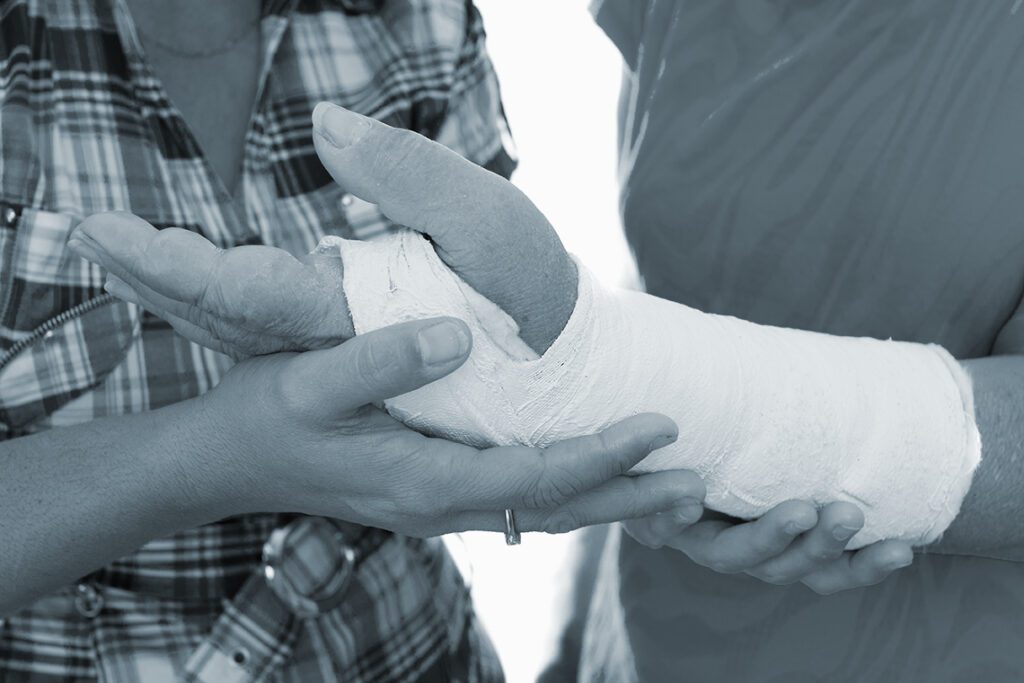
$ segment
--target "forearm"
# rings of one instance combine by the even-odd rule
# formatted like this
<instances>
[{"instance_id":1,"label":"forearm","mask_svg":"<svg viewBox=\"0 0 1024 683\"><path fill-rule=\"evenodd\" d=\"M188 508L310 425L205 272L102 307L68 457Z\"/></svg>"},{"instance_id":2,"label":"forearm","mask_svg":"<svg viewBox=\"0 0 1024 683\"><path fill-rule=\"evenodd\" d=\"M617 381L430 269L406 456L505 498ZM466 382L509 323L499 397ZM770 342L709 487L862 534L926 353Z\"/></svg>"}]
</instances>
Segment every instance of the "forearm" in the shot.
<instances>
[{"instance_id":1,"label":"forearm","mask_svg":"<svg viewBox=\"0 0 1024 683\"><path fill-rule=\"evenodd\" d=\"M133 416L103 419L75 427L57 429L0 443L0 558L0 615L10 614L21 606L128 553L152 539L215 520L227 511L219 510L218 496L209 490L210 476L197 468L217 458L218 446L194 402L186 402L156 411Z\"/></svg>"},{"instance_id":2,"label":"forearm","mask_svg":"<svg viewBox=\"0 0 1024 683\"><path fill-rule=\"evenodd\" d=\"M928 547L929 552L983 556L1024 562L1024 525L1020 522L1024 509L1024 355L1004 355L966 361L964 365L972 377L978 426L981 433L983 456L959 515L939 542Z\"/></svg>"},{"instance_id":3,"label":"forearm","mask_svg":"<svg viewBox=\"0 0 1024 683\"><path fill-rule=\"evenodd\" d=\"M422 239L398 234L388 242L345 243L346 291L357 333L423 314L462 316L474 332L474 350L466 367L441 382L385 403L391 413L414 427L476 443L524 443L535 446L598 430L624 416L651 411L665 413L679 424L681 438L642 462L639 470L691 469L705 477L708 506L735 516L754 519L787 499L854 502L865 511L865 527L853 540L853 548L888 537L919 545L933 542L956 515L980 452L967 374L947 352L935 346L843 337L766 326L708 314L642 294L606 290L581 269L578 303L564 331L542 358L532 361L507 340L515 333L481 308Z\"/></svg>"}]
</instances>

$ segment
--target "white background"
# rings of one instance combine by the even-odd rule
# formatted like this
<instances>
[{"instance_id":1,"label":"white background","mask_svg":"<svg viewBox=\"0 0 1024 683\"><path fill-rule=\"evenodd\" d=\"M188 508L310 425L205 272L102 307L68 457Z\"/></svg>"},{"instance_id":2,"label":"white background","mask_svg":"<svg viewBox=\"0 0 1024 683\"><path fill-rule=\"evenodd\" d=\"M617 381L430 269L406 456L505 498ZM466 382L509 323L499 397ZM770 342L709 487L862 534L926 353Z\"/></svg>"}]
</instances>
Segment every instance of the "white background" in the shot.
<instances>
[{"instance_id":1,"label":"white background","mask_svg":"<svg viewBox=\"0 0 1024 683\"><path fill-rule=\"evenodd\" d=\"M601 279L613 284L631 284L636 277L618 220L616 168L616 110L621 67L620 55L591 19L586 0L476 0L485 20L489 49L501 83L506 110L519 151L520 167L513 179L549 217L569 250L577 254ZM501 656L509 683L531 683L553 654L562 622L567 617L569 585L568 537L526 535L522 546L508 548L498 534L473 533L447 539L458 561L469 568L477 609Z\"/></svg>"}]
</instances>

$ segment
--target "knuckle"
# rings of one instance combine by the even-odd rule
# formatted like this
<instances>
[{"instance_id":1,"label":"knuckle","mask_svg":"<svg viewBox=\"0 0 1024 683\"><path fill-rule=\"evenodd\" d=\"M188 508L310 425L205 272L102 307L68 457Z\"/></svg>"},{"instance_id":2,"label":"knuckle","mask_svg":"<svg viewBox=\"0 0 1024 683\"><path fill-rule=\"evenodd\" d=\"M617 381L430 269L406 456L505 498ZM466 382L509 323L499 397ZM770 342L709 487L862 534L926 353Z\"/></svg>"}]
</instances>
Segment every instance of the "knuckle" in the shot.
<instances>
[{"instance_id":1,"label":"knuckle","mask_svg":"<svg viewBox=\"0 0 1024 683\"><path fill-rule=\"evenodd\" d=\"M301 380L303 369L297 357L293 357L286 360L278 372L274 372L269 379L264 380L261 385L265 387L269 398L268 402L287 419L302 418L309 412L309 396L306 383Z\"/></svg>"},{"instance_id":2,"label":"knuckle","mask_svg":"<svg viewBox=\"0 0 1024 683\"><path fill-rule=\"evenodd\" d=\"M819 563L824 563L838 558L843 552L842 548L826 545L812 547L807 553L810 559Z\"/></svg>"},{"instance_id":3,"label":"knuckle","mask_svg":"<svg viewBox=\"0 0 1024 683\"><path fill-rule=\"evenodd\" d=\"M181 239L181 233L185 231L181 228L169 227L162 230L157 231L150 240L146 243L146 254L148 255L154 252L159 252L166 249Z\"/></svg>"},{"instance_id":4,"label":"knuckle","mask_svg":"<svg viewBox=\"0 0 1024 683\"><path fill-rule=\"evenodd\" d=\"M167 261L164 257L167 252L172 249L177 238L175 231L179 228L168 228L159 231L146 241L136 259L127 265L128 272L145 282L151 277L159 277L165 274Z\"/></svg>"},{"instance_id":5,"label":"knuckle","mask_svg":"<svg viewBox=\"0 0 1024 683\"><path fill-rule=\"evenodd\" d=\"M611 452L615 450L617 445L614 435L608 430L604 430L594 434L590 435L586 441L587 448L602 452Z\"/></svg>"},{"instance_id":6,"label":"knuckle","mask_svg":"<svg viewBox=\"0 0 1024 683\"><path fill-rule=\"evenodd\" d=\"M683 480L682 487L689 491L689 495L697 500L702 501L706 498L707 491L705 482L699 475L693 472L686 472L682 474Z\"/></svg>"},{"instance_id":7,"label":"knuckle","mask_svg":"<svg viewBox=\"0 0 1024 683\"><path fill-rule=\"evenodd\" d=\"M738 570L737 563L729 558L713 555L707 559L705 566L718 573L729 574L736 573Z\"/></svg>"},{"instance_id":8,"label":"knuckle","mask_svg":"<svg viewBox=\"0 0 1024 683\"><path fill-rule=\"evenodd\" d=\"M762 570L758 571L750 572L751 576L763 582L773 585L786 585L792 582L792 580L788 575L772 570Z\"/></svg>"},{"instance_id":9,"label":"knuckle","mask_svg":"<svg viewBox=\"0 0 1024 683\"><path fill-rule=\"evenodd\" d=\"M230 303L232 298L225 290L225 286L230 287L233 278L221 276L226 271L225 264L230 251L223 249L217 249L209 272L204 275L202 286L193 304L201 308L217 310L226 310L231 308Z\"/></svg>"},{"instance_id":10,"label":"knuckle","mask_svg":"<svg viewBox=\"0 0 1024 683\"><path fill-rule=\"evenodd\" d=\"M583 482L578 474L574 469L555 462L543 455L539 455L542 462L535 484L532 488L530 499L531 507L540 508L548 508L562 504L581 492L583 488Z\"/></svg>"},{"instance_id":11,"label":"knuckle","mask_svg":"<svg viewBox=\"0 0 1024 683\"><path fill-rule=\"evenodd\" d=\"M633 538L646 547L653 550L658 550L664 547L665 543L664 539L656 536L650 533L641 532L638 534L633 535Z\"/></svg>"},{"instance_id":12,"label":"knuckle","mask_svg":"<svg viewBox=\"0 0 1024 683\"><path fill-rule=\"evenodd\" d=\"M388 496L403 502L402 507L409 512L424 518L448 518L454 515L458 507L455 497L443 490L436 477L432 476L433 469L423 467L425 463L432 463L436 455L428 451L425 441L411 444L406 440L396 436L382 442L379 447L382 452L388 451L393 457L389 458L391 472Z\"/></svg>"},{"instance_id":13,"label":"knuckle","mask_svg":"<svg viewBox=\"0 0 1024 683\"><path fill-rule=\"evenodd\" d=\"M622 522L623 527L632 538L646 547L657 550L664 546L664 542L652 529L649 520L645 519L640 519L636 520L626 520Z\"/></svg>"},{"instance_id":14,"label":"knuckle","mask_svg":"<svg viewBox=\"0 0 1024 683\"><path fill-rule=\"evenodd\" d=\"M567 533L584 526L584 521L580 518L579 514L573 511L569 511L550 516L541 524L541 530L546 533L555 535Z\"/></svg>"},{"instance_id":15,"label":"knuckle","mask_svg":"<svg viewBox=\"0 0 1024 683\"><path fill-rule=\"evenodd\" d=\"M421 518L445 518L449 515L443 508L448 508L434 496L428 494L418 487L406 486L396 486L396 490L393 494L396 500L401 501L401 511L405 514L409 514Z\"/></svg>"},{"instance_id":16,"label":"knuckle","mask_svg":"<svg viewBox=\"0 0 1024 683\"><path fill-rule=\"evenodd\" d=\"M757 535L751 542L751 548L756 555L765 556L777 554L779 545L775 539L765 535Z\"/></svg>"},{"instance_id":17,"label":"knuckle","mask_svg":"<svg viewBox=\"0 0 1024 683\"><path fill-rule=\"evenodd\" d=\"M354 359L354 371L357 377L364 381L369 381L377 376L382 366L381 352L379 345L371 343L364 343L360 347Z\"/></svg>"},{"instance_id":18,"label":"knuckle","mask_svg":"<svg viewBox=\"0 0 1024 683\"><path fill-rule=\"evenodd\" d=\"M410 162L414 160L416 151L421 143L420 136L412 131L405 129L390 129L386 131L387 139L387 144L382 146L374 158L373 177L380 186L388 184L398 177L408 172Z\"/></svg>"},{"instance_id":19,"label":"knuckle","mask_svg":"<svg viewBox=\"0 0 1024 683\"><path fill-rule=\"evenodd\" d=\"M829 563L842 559L846 551L843 546L828 548L823 552L824 562Z\"/></svg>"},{"instance_id":20,"label":"knuckle","mask_svg":"<svg viewBox=\"0 0 1024 683\"><path fill-rule=\"evenodd\" d=\"M606 430L599 433L588 435L580 440L570 455L584 466L600 468L592 470L602 479L607 479L624 473L629 467L629 463L624 461L620 450L615 450L614 436L609 435Z\"/></svg>"}]
</instances>

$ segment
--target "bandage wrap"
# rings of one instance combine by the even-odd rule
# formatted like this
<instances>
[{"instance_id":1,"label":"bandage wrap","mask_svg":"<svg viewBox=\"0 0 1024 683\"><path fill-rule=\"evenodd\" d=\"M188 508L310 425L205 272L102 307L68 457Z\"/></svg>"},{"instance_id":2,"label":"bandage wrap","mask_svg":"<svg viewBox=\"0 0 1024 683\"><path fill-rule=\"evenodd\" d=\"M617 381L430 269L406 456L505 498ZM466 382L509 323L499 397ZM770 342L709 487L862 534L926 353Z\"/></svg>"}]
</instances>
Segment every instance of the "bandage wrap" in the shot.
<instances>
[{"instance_id":1,"label":"bandage wrap","mask_svg":"<svg viewBox=\"0 0 1024 683\"><path fill-rule=\"evenodd\" d=\"M674 419L680 428L679 441L652 454L634 469L640 472L678 468L693 469L706 479L708 506L738 517L755 518L784 500L849 501L863 508L867 523L849 547L859 547L881 539L899 539L922 545L936 540L955 518L980 458L980 438L975 422L970 380L959 364L940 346L835 336L759 325L725 316L712 315L640 293L608 291L580 264L578 303L564 331L540 359L519 339L516 323L447 268L425 238L407 231L372 242L352 242L329 237L320 248L339 249L344 263L344 287L357 334L404 321L446 315L464 319L474 334L474 348L466 364L447 378L385 403L389 413L414 428L481 446L516 444L539 446L594 432L639 412L660 412Z\"/></svg>"}]
</instances>

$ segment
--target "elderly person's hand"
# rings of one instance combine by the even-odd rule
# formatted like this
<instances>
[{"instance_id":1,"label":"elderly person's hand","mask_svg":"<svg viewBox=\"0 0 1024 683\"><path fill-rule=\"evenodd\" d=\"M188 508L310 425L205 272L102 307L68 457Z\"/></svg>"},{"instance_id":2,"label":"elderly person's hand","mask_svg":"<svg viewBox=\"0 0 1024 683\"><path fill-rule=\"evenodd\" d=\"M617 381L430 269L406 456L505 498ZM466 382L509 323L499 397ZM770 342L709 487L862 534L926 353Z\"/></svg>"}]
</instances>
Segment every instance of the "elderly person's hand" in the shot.
<instances>
[{"instance_id":1,"label":"elderly person's hand","mask_svg":"<svg viewBox=\"0 0 1024 683\"><path fill-rule=\"evenodd\" d=\"M550 224L528 198L506 180L471 163L446 148L408 130L395 129L328 104L320 104L314 114L314 143L325 168L350 192L379 206L390 219L430 236L442 260L476 290L505 310L519 325L521 338L537 352L544 352L562 330L576 303L576 268ZM197 234L174 228L159 231L128 213L104 213L85 219L71 239L77 252L108 270L108 290L163 317L187 338L238 358L277 352L330 347L354 334L343 295L341 259L315 254L297 258L280 249L264 246L245 246L221 250ZM357 145L337 146L345 138L363 138Z\"/></svg>"},{"instance_id":2,"label":"elderly person's hand","mask_svg":"<svg viewBox=\"0 0 1024 683\"><path fill-rule=\"evenodd\" d=\"M334 106L321 105L316 112L316 150L336 181L365 200L376 202L391 219L430 236L441 258L468 283L502 307L519 323L524 341L542 353L560 333L575 305L576 285L575 268L550 224L529 199L504 179L476 167L421 136L391 128ZM779 505L759 520L745 523L709 510L701 520L701 508L693 502L668 512L628 521L624 527L641 542L656 547L666 546L684 552L697 563L727 573L745 573L773 584L803 583L818 593L830 593L874 584L913 560L908 544L888 540L851 553L843 549L864 523L860 509L848 503L834 503L818 511L810 503L794 501Z\"/></svg>"},{"instance_id":3,"label":"elderly person's hand","mask_svg":"<svg viewBox=\"0 0 1024 683\"><path fill-rule=\"evenodd\" d=\"M120 298L138 304L169 322L180 334L197 343L238 359L280 352L330 348L355 335L342 288L341 260L316 254L297 258L282 249L266 246L244 246L221 250L198 234L176 228L159 230L130 213L114 212L91 215L76 228L69 241L70 249L107 270L106 289Z\"/></svg>"},{"instance_id":4,"label":"elderly person's hand","mask_svg":"<svg viewBox=\"0 0 1024 683\"><path fill-rule=\"evenodd\" d=\"M314 111L314 143L321 161L335 180L353 194L377 205L393 221L429 236L442 260L468 284L500 307L518 323L522 340L542 354L560 334L575 307L577 288L576 268L550 223L528 197L502 177L474 165L448 149L413 132L394 128L323 102Z\"/></svg>"},{"instance_id":5,"label":"elderly person's hand","mask_svg":"<svg viewBox=\"0 0 1024 683\"><path fill-rule=\"evenodd\" d=\"M351 193L379 205L388 218L430 236L443 260L475 289L505 309L519 323L523 340L542 353L561 332L576 303L576 269L547 220L515 186L419 135L385 125L331 105L319 105L314 117L316 149L328 172ZM267 247L243 247L220 251L195 234L172 230L157 231L128 215L103 215L86 220L77 233L80 252L112 272L111 290L158 313L192 340L242 356L300 347L317 348L353 334L341 286L340 260L312 256L303 261ZM851 554L833 534L838 518L859 527L860 511L845 504L833 512L818 514L808 503L785 504L756 522L736 523L720 516L701 521L703 491L692 490L674 508L634 521L628 528L642 543L679 549L701 564L726 572L747 572L773 583L804 581L823 593L879 581L908 558L908 548L885 542ZM274 333L254 341L259 329Z\"/></svg>"}]
</instances>

